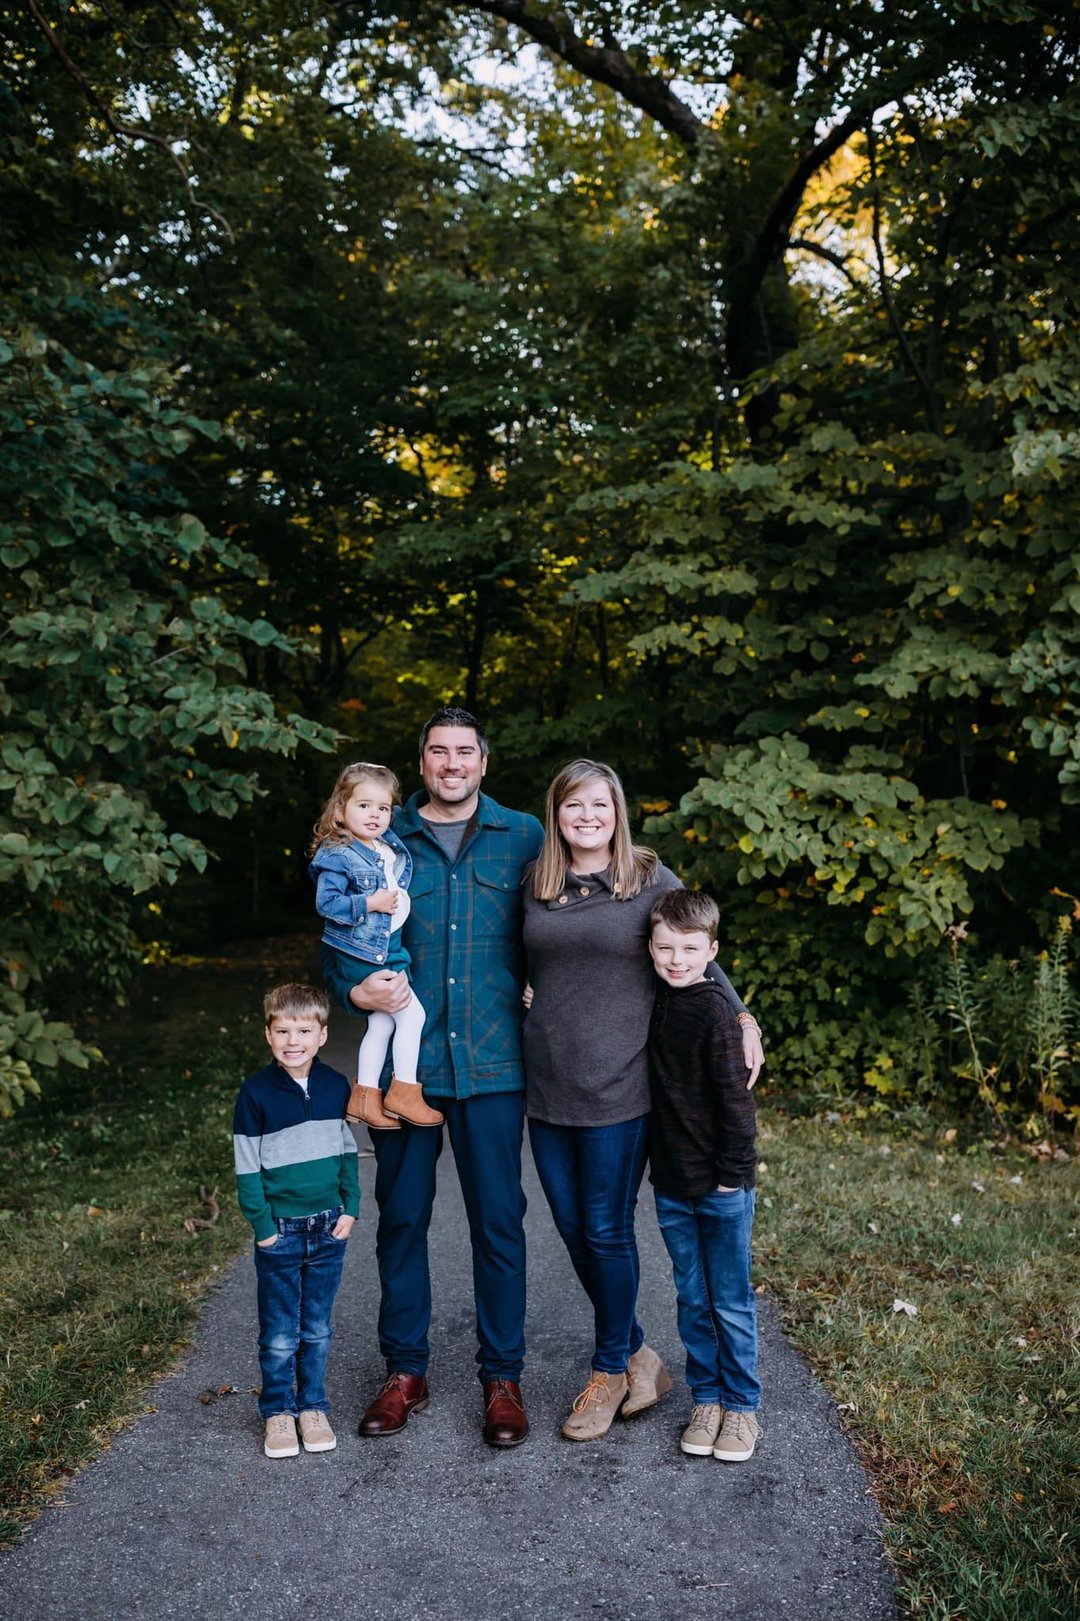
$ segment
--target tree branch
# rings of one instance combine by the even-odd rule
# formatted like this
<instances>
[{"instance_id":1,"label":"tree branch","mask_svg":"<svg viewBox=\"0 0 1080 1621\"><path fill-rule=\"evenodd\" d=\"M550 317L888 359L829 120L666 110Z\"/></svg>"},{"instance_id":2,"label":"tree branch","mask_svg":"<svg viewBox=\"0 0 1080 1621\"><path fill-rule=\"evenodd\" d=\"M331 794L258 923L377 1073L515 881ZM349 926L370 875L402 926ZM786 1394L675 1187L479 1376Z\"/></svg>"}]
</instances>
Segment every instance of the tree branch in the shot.
<instances>
[{"instance_id":1,"label":"tree branch","mask_svg":"<svg viewBox=\"0 0 1080 1621\"><path fill-rule=\"evenodd\" d=\"M803 238L792 238L788 244L789 249L808 252L827 262L842 273L853 287L860 290L862 285L848 266L846 259L841 255L814 241Z\"/></svg>"},{"instance_id":2,"label":"tree branch","mask_svg":"<svg viewBox=\"0 0 1080 1621\"><path fill-rule=\"evenodd\" d=\"M225 216L197 196L187 167L171 140L145 128L127 125L117 118L110 106L95 92L83 72L68 54L59 35L44 15L37 0L27 0L28 11L66 72L78 86L86 99L102 117L113 138L145 142L161 149L175 166L181 178L190 209L204 212L219 224L231 242L235 242L235 234Z\"/></svg>"},{"instance_id":3,"label":"tree branch","mask_svg":"<svg viewBox=\"0 0 1080 1621\"><path fill-rule=\"evenodd\" d=\"M639 72L621 47L613 43L597 46L590 44L575 32L570 18L564 12L553 12L540 17L529 13L523 0L477 0L471 7L519 27L537 42L594 81L604 84L652 118L692 150L696 147L703 131L703 123L659 76Z\"/></svg>"},{"instance_id":4,"label":"tree branch","mask_svg":"<svg viewBox=\"0 0 1080 1621\"><path fill-rule=\"evenodd\" d=\"M899 319L887 273L881 235L881 206L880 189L877 182L876 153L876 136L871 122L866 130L872 195L872 238L876 257L883 300L890 325L906 362L923 396L930 425L938 436L942 432L936 398Z\"/></svg>"}]
</instances>

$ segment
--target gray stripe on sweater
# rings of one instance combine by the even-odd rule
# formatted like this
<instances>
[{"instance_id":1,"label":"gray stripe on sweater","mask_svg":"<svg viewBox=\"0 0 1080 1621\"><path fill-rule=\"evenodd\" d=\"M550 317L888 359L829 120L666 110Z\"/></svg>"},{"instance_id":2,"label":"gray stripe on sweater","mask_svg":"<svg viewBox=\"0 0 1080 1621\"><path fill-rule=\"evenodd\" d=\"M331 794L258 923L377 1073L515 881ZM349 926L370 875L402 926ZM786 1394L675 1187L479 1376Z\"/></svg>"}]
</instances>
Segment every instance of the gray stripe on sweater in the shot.
<instances>
[{"instance_id":1,"label":"gray stripe on sweater","mask_svg":"<svg viewBox=\"0 0 1080 1621\"><path fill-rule=\"evenodd\" d=\"M242 1175L357 1152L356 1143L346 1123L338 1118L307 1121L260 1136L246 1136L235 1133L233 1138L236 1173Z\"/></svg>"}]
</instances>

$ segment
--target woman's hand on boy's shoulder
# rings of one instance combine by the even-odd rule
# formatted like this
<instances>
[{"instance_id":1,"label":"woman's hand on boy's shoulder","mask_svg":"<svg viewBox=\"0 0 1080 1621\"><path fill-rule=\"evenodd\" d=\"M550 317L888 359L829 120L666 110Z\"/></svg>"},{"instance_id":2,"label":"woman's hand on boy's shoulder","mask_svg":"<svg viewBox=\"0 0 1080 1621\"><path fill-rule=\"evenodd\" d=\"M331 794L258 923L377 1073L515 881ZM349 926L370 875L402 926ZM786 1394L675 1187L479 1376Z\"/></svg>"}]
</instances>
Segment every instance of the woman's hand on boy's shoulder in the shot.
<instances>
[{"instance_id":1,"label":"woman's hand on boy's shoulder","mask_svg":"<svg viewBox=\"0 0 1080 1621\"><path fill-rule=\"evenodd\" d=\"M746 1090L751 1090L756 1084L764 1064L764 1054L760 1031L756 1025L747 1023L741 1027L743 1054L745 1064L750 1073L746 1086Z\"/></svg>"}]
</instances>

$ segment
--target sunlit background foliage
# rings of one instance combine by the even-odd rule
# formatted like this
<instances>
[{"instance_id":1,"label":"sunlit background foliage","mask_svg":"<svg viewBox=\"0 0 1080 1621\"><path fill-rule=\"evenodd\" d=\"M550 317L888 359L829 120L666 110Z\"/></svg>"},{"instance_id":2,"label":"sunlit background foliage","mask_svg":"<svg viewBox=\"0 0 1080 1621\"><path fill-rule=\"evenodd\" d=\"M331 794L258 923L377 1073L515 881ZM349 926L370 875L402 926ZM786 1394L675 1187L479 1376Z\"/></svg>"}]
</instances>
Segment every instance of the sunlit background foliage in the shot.
<instances>
[{"instance_id":1,"label":"sunlit background foliage","mask_svg":"<svg viewBox=\"0 0 1080 1621\"><path fill-rule=\"evenodd\" d=\"M0 5L3 24L0 423L5 620L0 761L0 883L3 888L0 1101L17 1102L57 1060L86 1058L85 1009L115 997L145 954L308 920L302 848L340 757L384 758L411 782L417 724L441 700L465 701L490 723L496 795L535 809L550 772L574 753L607 758L623 773L649 839L724 905L723 959L766 1025L775 1080L811 1097L966 1102L997 1129L1052 1136L1075 1122L1077 1031L1070 926L1078 911L1080 560L1077 308L1080 124L1069 8L999 0L900 5L492 4L78 3L64 7Z\"/></svg>"}]
</instances>

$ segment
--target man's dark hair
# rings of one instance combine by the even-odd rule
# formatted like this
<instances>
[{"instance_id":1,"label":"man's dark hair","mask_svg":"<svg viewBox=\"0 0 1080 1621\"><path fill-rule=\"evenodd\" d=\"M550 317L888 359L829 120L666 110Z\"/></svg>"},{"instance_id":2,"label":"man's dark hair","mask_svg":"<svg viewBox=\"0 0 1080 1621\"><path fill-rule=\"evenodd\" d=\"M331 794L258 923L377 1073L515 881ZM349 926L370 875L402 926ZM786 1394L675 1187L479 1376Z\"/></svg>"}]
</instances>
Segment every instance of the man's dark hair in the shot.
<instances>
[{"instance_id":1,"label":"man's dark hair","mask_svg":"<svg viewBox=\"0 0 1080 1621\"><path fill-rule=\"evenodd\" d=\"M436 711L425 723L420 733L419 752L422 756L430 732L437 727L453 727L473 729L476 735L481 757L486 759L489 751L487 735L477 718L463 707L447 706Z\"/></svg>"}]
</instances>

